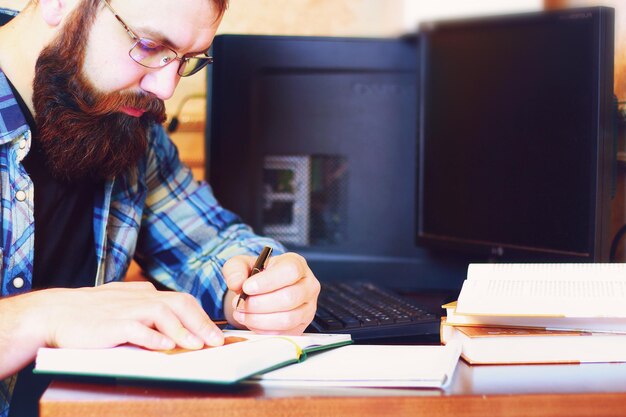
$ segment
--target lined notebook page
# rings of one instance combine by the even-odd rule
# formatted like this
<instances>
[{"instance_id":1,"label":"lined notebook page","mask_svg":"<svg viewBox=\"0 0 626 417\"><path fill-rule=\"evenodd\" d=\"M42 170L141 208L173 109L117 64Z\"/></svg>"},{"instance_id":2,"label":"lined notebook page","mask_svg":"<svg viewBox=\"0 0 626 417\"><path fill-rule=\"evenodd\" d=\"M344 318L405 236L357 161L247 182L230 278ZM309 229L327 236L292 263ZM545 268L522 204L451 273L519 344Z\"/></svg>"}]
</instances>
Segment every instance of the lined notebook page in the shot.
<instances>
[{"instance_id":1,"label":"lined notebook page","mask_svg":"<svg viewBox=\"0 0 626 417\"><path fill-rule=\"evenodd\" d=\"M468 278L464 283L458 302L457 312L463 314L506 315L527 315L581 317L626 317L626 264L472 264L468 270Z\"/></svg>"}]
</instances>

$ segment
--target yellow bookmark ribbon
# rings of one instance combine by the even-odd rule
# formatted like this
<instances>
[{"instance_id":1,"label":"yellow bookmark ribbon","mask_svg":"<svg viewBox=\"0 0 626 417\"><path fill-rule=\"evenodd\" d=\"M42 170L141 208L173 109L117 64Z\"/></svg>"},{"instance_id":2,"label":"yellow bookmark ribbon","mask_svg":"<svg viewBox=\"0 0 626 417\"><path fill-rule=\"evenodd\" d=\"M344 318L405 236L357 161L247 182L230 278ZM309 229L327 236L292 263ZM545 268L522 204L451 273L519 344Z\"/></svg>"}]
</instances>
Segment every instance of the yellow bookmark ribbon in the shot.
<instances>
[{"instance_id":1,"label":"yellow bookmark ribbon","mask_svg":"<svg viewBox=\"0 0 626 417\"><path fill-rule=\"evenodd\" d=\"M287 337L281 336L276 336L277 339L282 339L287 341L291 343L296 349L296 359L299 361L305 357L306 357L306 353L303 350L300 345L299 345L291 339Z\"/></svg>"}]
</instances>

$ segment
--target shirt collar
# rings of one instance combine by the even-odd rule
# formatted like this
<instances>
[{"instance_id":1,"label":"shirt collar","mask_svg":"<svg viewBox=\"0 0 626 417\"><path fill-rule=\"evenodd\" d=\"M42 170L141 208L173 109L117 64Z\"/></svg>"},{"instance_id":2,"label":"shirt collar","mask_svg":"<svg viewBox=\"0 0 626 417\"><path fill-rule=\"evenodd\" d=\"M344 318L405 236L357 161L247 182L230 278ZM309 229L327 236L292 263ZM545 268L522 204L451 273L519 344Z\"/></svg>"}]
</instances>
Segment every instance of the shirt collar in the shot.
<instances>
[{"instance_id":1,"label":"shirt collar","mask_svg":"<svg viewBox=\"0 0 626 417\"><path fill-rule=\"evenodd\" d=\"M29 127L23 114L4 74L0 68L0 145L3 145L11 141L16 137L28 131Z\"/></svg>"}]
</instances>

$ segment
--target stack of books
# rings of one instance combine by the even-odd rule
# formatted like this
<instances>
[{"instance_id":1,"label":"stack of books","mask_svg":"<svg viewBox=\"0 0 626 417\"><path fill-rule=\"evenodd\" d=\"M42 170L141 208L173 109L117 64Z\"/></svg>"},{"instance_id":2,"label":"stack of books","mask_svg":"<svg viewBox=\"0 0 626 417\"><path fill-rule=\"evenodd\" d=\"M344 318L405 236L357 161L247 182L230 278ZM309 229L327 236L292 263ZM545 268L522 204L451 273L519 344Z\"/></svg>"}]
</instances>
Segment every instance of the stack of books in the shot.
<instances>
[{"instance_id":1,"label":"stack of books","mask_svg":"<svg viewBox=\"0 0 626 417\"><path fill-rule=\"evenodd\" d=\"M462 346L462 357L471 364L506 364L608 362L626 362L626 264L471 264L457 302L445 305L447 317L442 318L441 334L442 344L458 341Z\"/></svg>"}]
</instances>

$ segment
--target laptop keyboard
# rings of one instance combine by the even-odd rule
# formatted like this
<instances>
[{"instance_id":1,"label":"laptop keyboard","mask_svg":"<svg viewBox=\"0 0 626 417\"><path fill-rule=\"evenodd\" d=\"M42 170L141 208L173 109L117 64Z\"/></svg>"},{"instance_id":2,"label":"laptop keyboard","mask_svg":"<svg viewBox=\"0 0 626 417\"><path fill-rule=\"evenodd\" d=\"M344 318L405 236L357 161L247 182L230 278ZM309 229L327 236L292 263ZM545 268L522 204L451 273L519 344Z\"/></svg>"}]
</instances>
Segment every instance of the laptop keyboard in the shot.
<instances>
[{"instance_id":1,"label":"laptop keyboard","mask_svg":"<svg viewBox=\"0 0 626 417\"><path fill-rule=\"evenodd\" d=\"M439 333L439 317L424 307L410 299L372 283L366 282L351 282L349 283L323 283L322 288L318 301L318 308L311 327L317 331L327 333L350 333L355 341L362 340L406 336L434 335Z\"/></svg>"}]
</instances>

